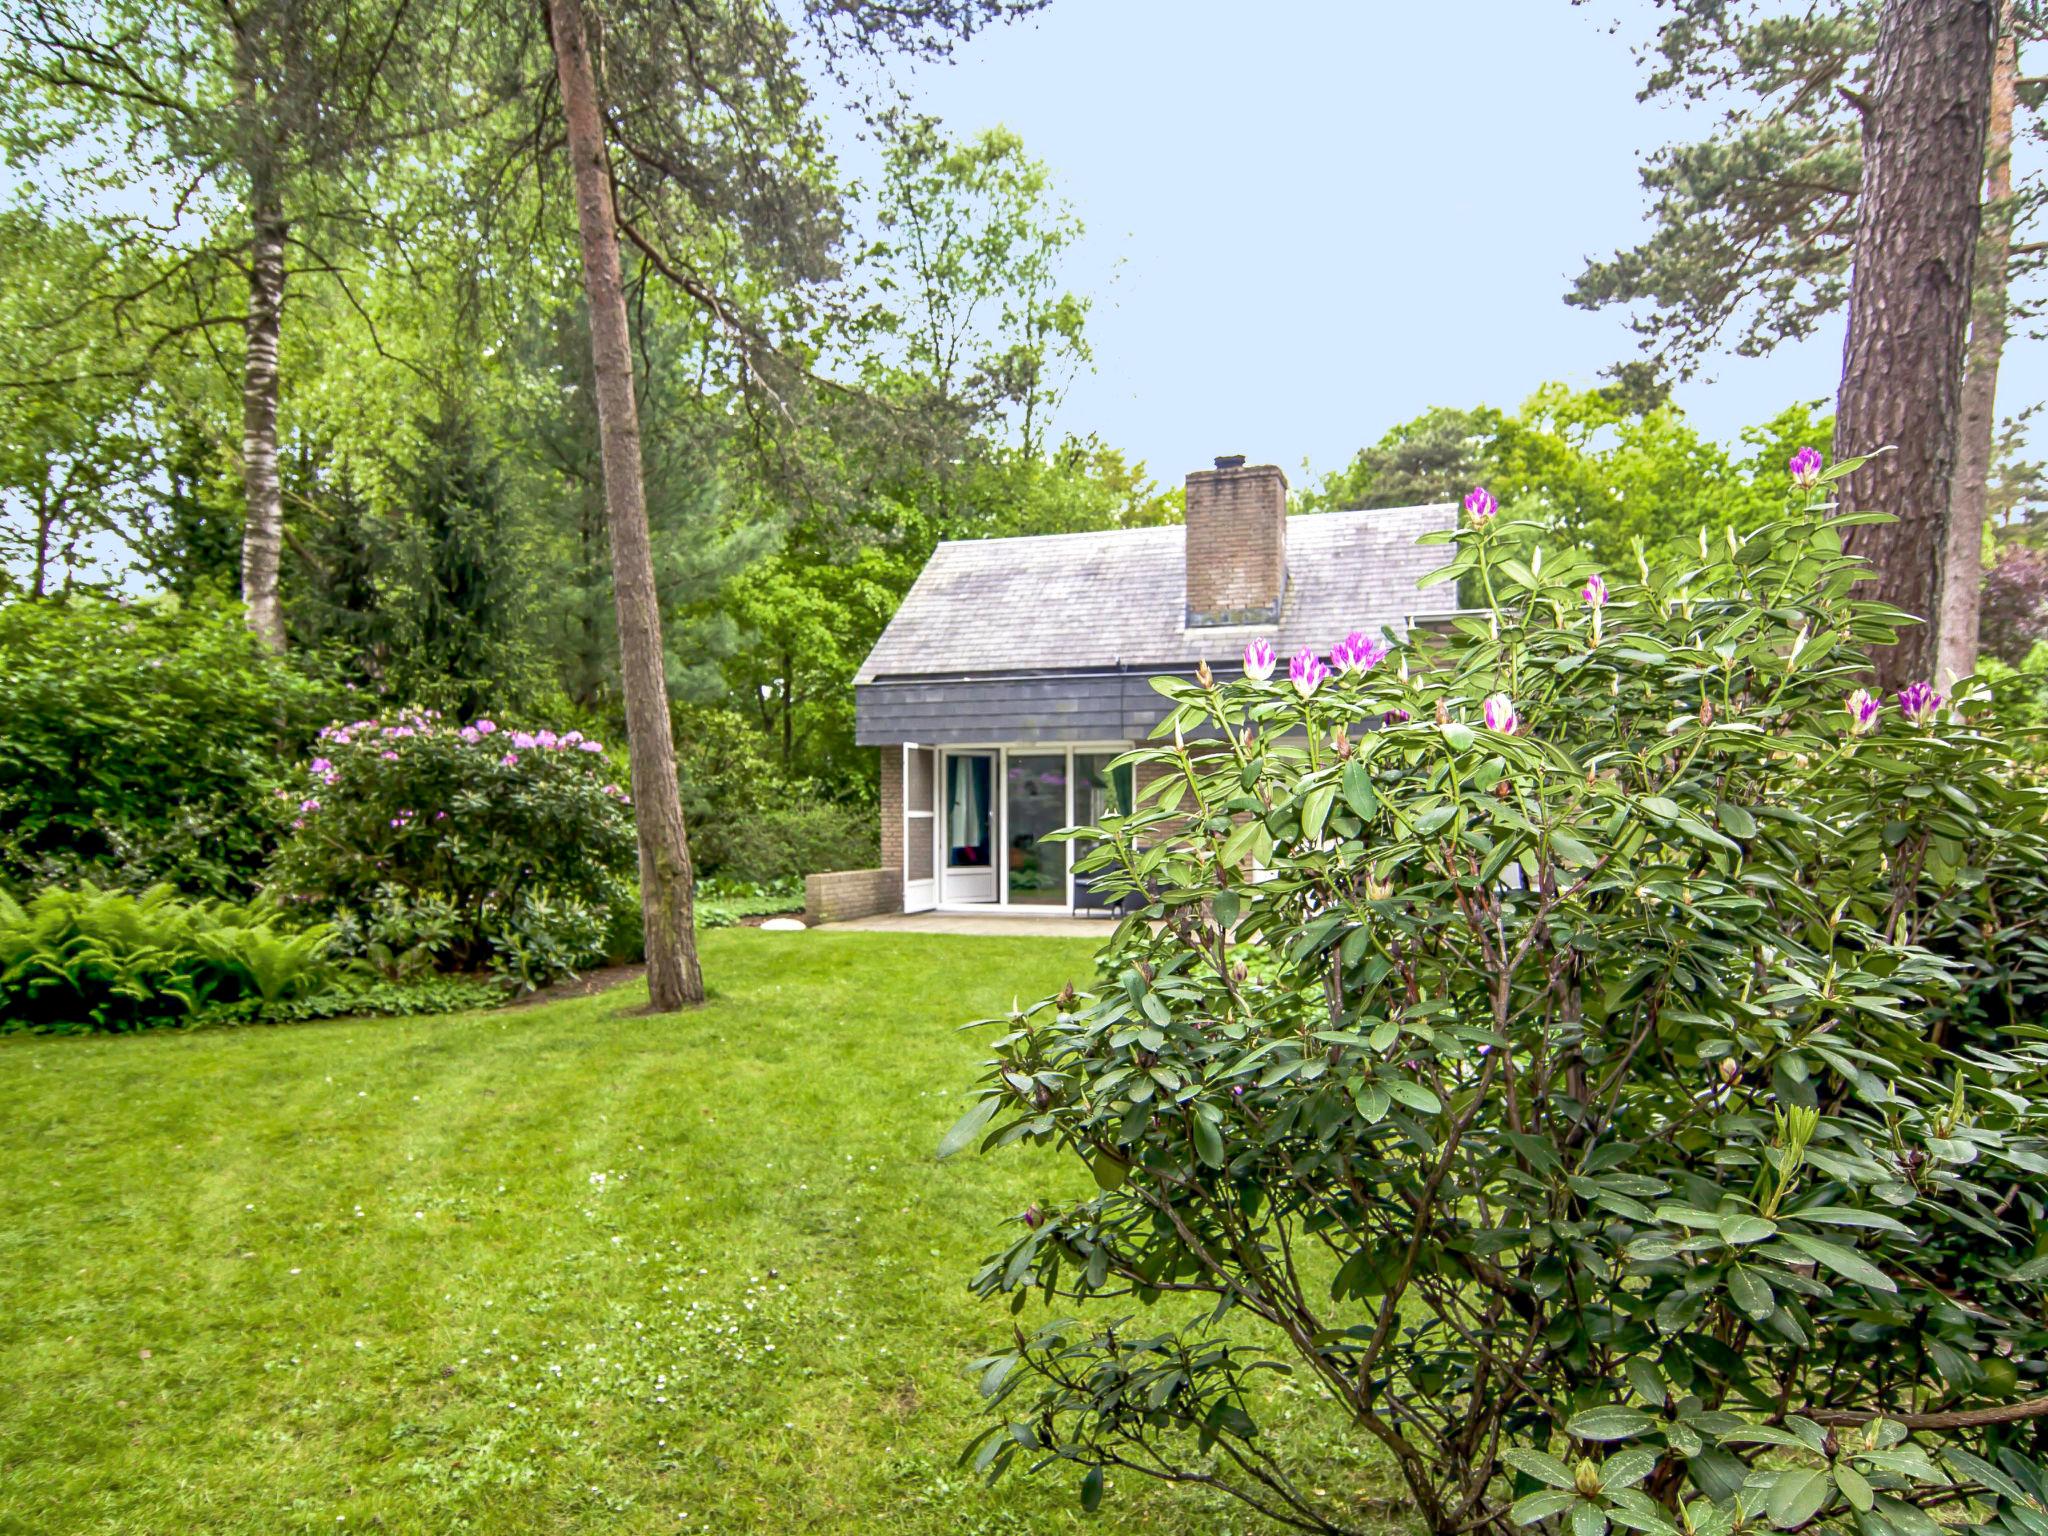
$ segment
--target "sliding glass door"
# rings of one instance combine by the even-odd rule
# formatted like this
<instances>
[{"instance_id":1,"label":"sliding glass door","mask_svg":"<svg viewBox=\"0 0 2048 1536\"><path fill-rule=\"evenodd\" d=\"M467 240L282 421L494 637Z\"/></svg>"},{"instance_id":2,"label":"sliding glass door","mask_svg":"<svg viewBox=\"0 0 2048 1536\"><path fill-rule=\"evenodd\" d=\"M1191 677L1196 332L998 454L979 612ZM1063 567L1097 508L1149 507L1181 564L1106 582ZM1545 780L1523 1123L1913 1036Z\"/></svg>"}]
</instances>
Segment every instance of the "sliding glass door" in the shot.
<instances>
[{"instance_id":1,"label":"sliding glass door","mask_svg":"<svg viewBox=\"0 0 2048 1536\"><path fill-rule=\"evenodd\" d=\"M1066 843L1045 841L1046 835L1068 825L1068 761L1066 753L1010 753L1006 754L1006 848L1008 901L1013 905L1068 907Z\"/></svg>"},{"instance_id":2,"label":"sliding glass door","mask_svg":"<svg viewBox=\"0 0 2048 1536\"><path fill-rule=\"evenodd\" d=\"M938 879L937 902L943 906L990 906L1022 912L1098 911L1106 904L1072 877L1073 844L1047 840L1054 831L1131 810L1132 776L1128 767L1111 772L1109 765L1122 749L1080 749L1033 747L940 748L924 803L931 807L930 820L909 824L929 831L935 847Z\"/></svg>"}]
</instances>

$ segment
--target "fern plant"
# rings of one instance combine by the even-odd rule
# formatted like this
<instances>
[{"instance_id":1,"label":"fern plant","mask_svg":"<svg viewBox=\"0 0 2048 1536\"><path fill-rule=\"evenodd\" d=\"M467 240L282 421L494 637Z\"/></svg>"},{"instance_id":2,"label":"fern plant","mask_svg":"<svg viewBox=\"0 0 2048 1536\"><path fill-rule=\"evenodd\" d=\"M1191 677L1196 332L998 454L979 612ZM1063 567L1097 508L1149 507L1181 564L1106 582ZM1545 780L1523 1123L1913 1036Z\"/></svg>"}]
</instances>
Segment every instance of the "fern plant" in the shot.
<instances>
[{"instance_id":1,"label":"fern plant","mask_svg":"<svg viewBox=\"0 0 2048 1536\"><path fill-rule=\"evenodd\" d=\"M333 936L327 927L287 928L276 913L258 904L188 901L164 884L137 894L104 891L86 882L75 889L51 887L22 904L0 891L0 1030L124 1032L191 1021L200 1015L253 1001L271 1006L327 986L336 973L327 953Z\"/></svg>"}]
</instances>

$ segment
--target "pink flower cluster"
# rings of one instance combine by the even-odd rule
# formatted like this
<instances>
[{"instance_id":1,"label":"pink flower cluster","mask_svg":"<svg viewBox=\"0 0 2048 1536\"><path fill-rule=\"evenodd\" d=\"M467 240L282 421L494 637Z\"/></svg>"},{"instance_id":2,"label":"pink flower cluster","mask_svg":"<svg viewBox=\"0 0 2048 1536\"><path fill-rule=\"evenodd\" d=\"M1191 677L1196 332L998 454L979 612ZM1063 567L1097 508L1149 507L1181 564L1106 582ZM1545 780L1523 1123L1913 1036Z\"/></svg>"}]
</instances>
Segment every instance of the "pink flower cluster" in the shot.
<instances>
[{"instance_id":1,"label":"pink flower cluster","mask_svg":"<svg viewBox=\"0 0 2048 1536\"><path fill-rule=\"evenodd\" d=\"M1934 724L1949 701L1926 680L1915 680L1899 690L1895 698L1901 718L1911 725L1925 727ZM1847 696L1843 707L1848 717L1848 731L1851 736L1867 735L1876 729L1885 706L1881 698L1860 687Z\"/></svg>"},{"instance_id":2,"label":"pink flower cluster","mask_svg":"<svg viewBox=\"0 0 2048 1536\"><path fill-rule=\"evenodd\" d=\"M1344 677L1360 675L1378 666L1388 653L1386 644L1354 630L1332 646L1327 665L1313 647L1302 646L1290 660L1289 679L1300 698L1308 699L1333 675ZM1270 642L1262 638L1246 644L1242 658L1244 675L1252 682L1263 684L1270 679L1277 667L1277 657Z\"/></svg>"},{"instance_id":3,"label":"pink flower cluster","mask_svg":"<svg viewBox=\"0 0 2048 1536\"><path fill-rule=\"evenodd\" d=\"M505 731L486 717L454 730L444 725L438 710L409 710L388 722L374 718L329 724L318 732L318 740L332 748L377 747L379 760L398 761L401 755L395 744L411 739L422 739L447 734L467 745L479 745L501 735L509 738L515 750L503 752L498 761L505 768L517 767L522 751L572 750L590 754L602 754L604 745L578 731ZM337 782L340 770L332 756L316 755L305 766L306 775L317 785L330 786ZM302 831L308 817L322 808L318 798L301 799L292 827ZM389 821L392 829L405 830L419 814L408 808ZM631 802L618 785L605 785L602 792L626 805ZM277 798L289 801L294 792L279 788ZM447 810L434 811L433 821L447 820Z\"/></svg>"}]
</instances>

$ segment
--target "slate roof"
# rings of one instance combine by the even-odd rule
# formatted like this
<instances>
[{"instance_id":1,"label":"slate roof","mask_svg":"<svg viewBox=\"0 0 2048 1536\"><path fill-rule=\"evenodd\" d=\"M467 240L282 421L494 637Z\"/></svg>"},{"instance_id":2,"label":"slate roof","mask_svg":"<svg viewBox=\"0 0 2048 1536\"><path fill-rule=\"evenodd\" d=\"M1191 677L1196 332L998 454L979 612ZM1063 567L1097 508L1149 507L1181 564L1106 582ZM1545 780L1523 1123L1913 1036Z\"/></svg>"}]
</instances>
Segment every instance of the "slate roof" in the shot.
<instances>
[{"instance_id":1,"label":"slate roof","mask_svg":"<svg viewBox=\"0 0 2048 1536\"><path fill-rule=\"evenodd\" d=\"M1283 659L1305 643L1323 652L1350 630L1405 632L1410 618L1448 614L1456 609L1455 582L1418 591L1416 582L1449 558L1446 545L1416 546L1417 537L1455 526L1456 507L1449 503L1405 508L1356 510L1292 516L1287 525L1288 582L1278 625L1186 628L1183 525L941 543L859 671L856 685L900 679L1148 667L1188 667L1198 659L1236 664L1248 639L1265 635Z\"/></svg>"}]
</instances>

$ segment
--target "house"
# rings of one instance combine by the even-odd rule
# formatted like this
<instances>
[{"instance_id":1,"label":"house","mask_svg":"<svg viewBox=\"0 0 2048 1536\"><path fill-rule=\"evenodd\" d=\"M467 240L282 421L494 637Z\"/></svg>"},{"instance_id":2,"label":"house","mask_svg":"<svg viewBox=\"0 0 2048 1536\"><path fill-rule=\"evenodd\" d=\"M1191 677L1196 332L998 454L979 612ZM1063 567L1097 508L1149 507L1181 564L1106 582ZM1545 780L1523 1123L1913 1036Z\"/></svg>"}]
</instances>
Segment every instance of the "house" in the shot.
<instances>
[{"instance_id":1,"label":"house","mask_svg":"<svg viewBox=\"0 0 2048 1536\"><path fill-rule=\"evenodd\" d=\"M1418 591L1418 581L1447 558L1441 546L1417 546L1419 536L1455 525L1452 504L1288 516L1284 472L1234 456L1187 477L1184 525L941 543L855 677L857 741L880 750L881 868L811 876L806 905L811 922L924 909L1067 916L1100 908L1085 880L1073 879L1071 845L1044 836L1132 802L1131 769L1111 770L1112 759L1145 741L1167 708L1148 680L1163 674L1191 676L1199 659L1223 676L1238 675L1245 644L1263 636L1283 660L1304 644L1323 652L1350 630L1402 632L1455 611L1455 583Z\"/></svg>"}]
</instances>

